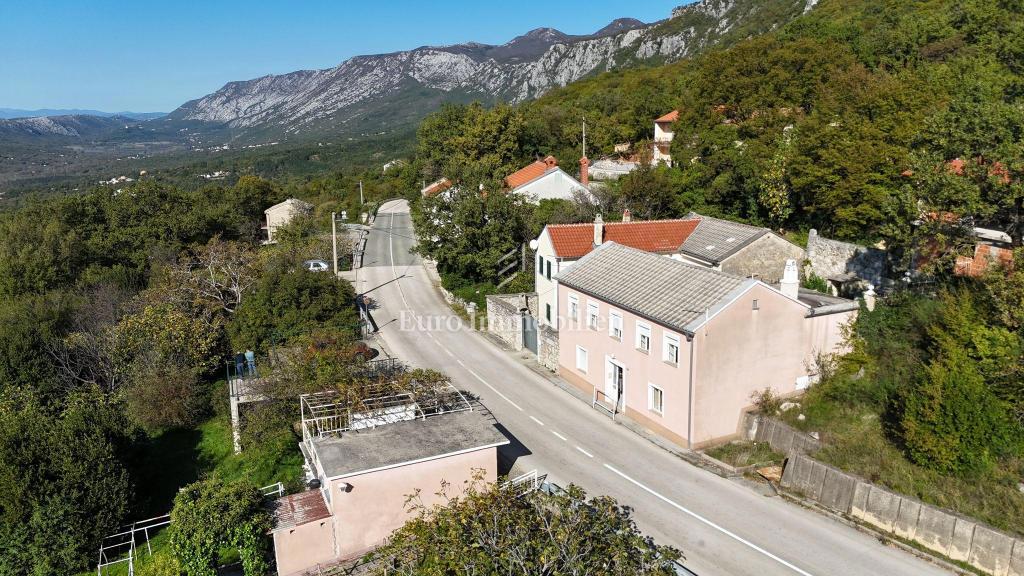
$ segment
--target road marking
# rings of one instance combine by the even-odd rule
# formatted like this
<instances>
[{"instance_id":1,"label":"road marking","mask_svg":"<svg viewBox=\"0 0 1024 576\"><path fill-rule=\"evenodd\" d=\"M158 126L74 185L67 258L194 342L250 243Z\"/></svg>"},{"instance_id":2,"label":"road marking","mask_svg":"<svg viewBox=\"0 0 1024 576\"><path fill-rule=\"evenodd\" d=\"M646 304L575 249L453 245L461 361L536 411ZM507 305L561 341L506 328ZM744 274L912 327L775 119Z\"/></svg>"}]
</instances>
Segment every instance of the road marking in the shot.
<instances>
[{"instance_id":1,"label":"road marking","mask_svg":"<svg viewBox=\"0 0 1024 576\"><path fill-rule=\"evenodd\" d=\"M391 262L392 273L406 309L412 312L399 279L395 265L393 242L394 235L393 234L394 220L396 212L391 212L391 218L389 224L389 254Z\"/></svg>"},{"instance_id":2,"label":"road marking","mask_svg":"<svg viewBox=\"0 0 1024 576\"><path fill-rule=\"evenodd\" d=\"M690 510L669 499L606 463L605 462L604 467L652 495L682 512L692 517L710 527L741 543L804 576L812 576L811 574L762 548Z\"/></svg>"},{"instance_id":3,"label":"road marking","mask_svg":"<svg viewBox=\"0 0 1024 576\"><path fill-rule=\"evenodd\" d=\"M456 361L460 366L465 367L467 367L461 359L457 359Z\"/></svg>"},{"instance_id":4,"label":"road marking","mask_svg":"<svg viewBox=\"0 0 1024 576\"><path fill-rule=\"evenodd\" d=\"M443 345L439 343L438 342L438 346L446 353L450 356L450 357L455 358L455 356L448 348Z\"/></svg>"},{"instance_id":5,"label":"road marking","mask_svg":"<svg viewBox=\"0 0 1024 576\"><path fill-rule=\"evenodd\" d=\"M478 380L498 395L507 402L516 408L520 411L524 411L521 407L510 399L497 389L491 385L474 371L467 367L466 370Z\"/></svg>"},{"instance_id":6,"label":"road marking","mask_svg":"<svg viewBox=\"0 0 1024 576\"><path fill-rule=\"evenodd\" d=\"M577 450L585 455L590 458L593 458L594 456L579 446L575 446L576 450Z\"/></svg>"},{"instance_id":7,"label":"road marking","mask_svg":"<svg viewBox=\"0 0 1024 576\"><path fill-rule=\"evenodd\" d=\"M535 422L541 426L544 426L544 423L535 417L531 415L530 418Z\"/></svg>"},{"instance_id":8,"label":"road marking","mask_svg":"<svg viewBox=\"0 0 1024 576\"><path fill-rule=\"evenodd\" d=\"M552 430L550 430L552 434L559 438L563 441L567 441L567 438L556 431Z\"/></svg>"}]
</instances>

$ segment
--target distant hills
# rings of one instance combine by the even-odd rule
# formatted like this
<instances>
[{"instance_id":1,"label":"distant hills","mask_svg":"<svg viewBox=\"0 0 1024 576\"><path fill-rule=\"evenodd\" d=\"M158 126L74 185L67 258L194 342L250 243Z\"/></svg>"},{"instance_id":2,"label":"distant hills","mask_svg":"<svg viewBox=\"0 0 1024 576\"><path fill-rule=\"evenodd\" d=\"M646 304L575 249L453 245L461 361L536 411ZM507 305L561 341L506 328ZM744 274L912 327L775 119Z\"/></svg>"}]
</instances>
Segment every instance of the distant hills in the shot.
<instances>
[{"instance_id":1,"label":"distant hills","mask_svg":"<svg viewBox=\"0 0 1024 576\"><path fill-rule=\"evenodd\" d=\"M132 112L128 111L111 113L96 110L82 109L40 109L32 110L9 108L0 108L0 119L64 116L76 116L83 115L101 117L112 117L116 116L136 120L148 120L160 118L167 115L165 112Z\"/></svg>"}]
</instances>

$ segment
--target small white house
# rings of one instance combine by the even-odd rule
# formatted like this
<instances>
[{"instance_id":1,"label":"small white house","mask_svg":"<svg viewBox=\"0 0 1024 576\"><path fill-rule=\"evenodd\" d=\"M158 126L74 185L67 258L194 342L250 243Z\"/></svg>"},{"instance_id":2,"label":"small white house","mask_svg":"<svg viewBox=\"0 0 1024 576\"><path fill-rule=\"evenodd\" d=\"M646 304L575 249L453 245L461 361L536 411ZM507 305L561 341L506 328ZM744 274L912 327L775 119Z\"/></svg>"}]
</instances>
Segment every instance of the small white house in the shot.
<instances>
[{"instance_id":1,"label":"small white house","mask_svg":"<svg viewBox=\"0 0 1024 576\"><path fill-rule=\"evenodd\" d=\"M586 185L559 168L557 160L552 156L548 156L542 160L538 160L506 177L505 182L511 193L523 196L536 205L542 200L551 199L573 200L578 193L590 194Z\"/></svg>"},{"instance_id":2,"label":"small white house","mask_svg":"<svg viewBox=\"0 0 1024 576\"><path fill-rule=\"evenodd\" d=\"M280 227L288 224L295 216L310 214L313 208L312 204L294 198L290 198L265 210L266 221L263 228L266 230L266 237L265 244L277 243L274 237L276 230Z\"/></svg>"},{"instance_id":3,"label":"small white house","mask_svg":"<svg viewBox=\"0 0 1024 576\"><path fill-rule=\"evenodd\" d=\"M674 133L671 125L679 119L679 110L675 110L658 118L654 122L654 137L652 163L655 164L663 162L669 166L673 165L670 151L671 144L674 138Z\"/></svg>"}]
</instances>

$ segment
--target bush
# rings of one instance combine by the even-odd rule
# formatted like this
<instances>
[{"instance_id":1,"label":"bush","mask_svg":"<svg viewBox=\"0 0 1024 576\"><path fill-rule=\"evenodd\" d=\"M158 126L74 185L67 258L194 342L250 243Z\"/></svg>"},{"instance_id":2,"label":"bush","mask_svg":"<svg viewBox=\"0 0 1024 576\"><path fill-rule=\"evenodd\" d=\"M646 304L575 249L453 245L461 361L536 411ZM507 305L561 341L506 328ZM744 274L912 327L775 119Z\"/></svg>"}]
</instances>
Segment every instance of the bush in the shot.
<instances>
[{"instance_id":1,"label":"bush","mask_svg":"<svg viewBox=\"0 0 1024 576\"><path fill-rule=\"evenodd\" d=\"M1005 404L993 395L974 364L961 351L949 351L946 357L935 360L927 368L919 381L902 395L902 437L909 458L920 465L945 472L963 474L975 474L989 471L998 457L1008 453L1014 441L1015 432Z\"/></svg>"}]
</instances>

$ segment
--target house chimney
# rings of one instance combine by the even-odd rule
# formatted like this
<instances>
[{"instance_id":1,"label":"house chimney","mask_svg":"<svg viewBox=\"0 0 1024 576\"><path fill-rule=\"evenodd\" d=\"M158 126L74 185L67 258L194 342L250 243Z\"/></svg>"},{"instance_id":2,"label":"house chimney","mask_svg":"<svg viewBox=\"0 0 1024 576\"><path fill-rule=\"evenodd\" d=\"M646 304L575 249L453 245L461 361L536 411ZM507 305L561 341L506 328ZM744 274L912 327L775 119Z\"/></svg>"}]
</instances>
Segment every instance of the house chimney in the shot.
<instances>
[{"instance_id":1,"label":"house chimney","mask_svg":"<svg viewBox=\"0 0 1024 576\"><path fill-rule=\"evenodd\" d=\"M589 186L589 159L584 155L580 160L580 182L584 187Z\"/></svg>"},{"instance_id":2,"label":"house chimney","mask_svg":"<svg viewBox=\"0 0 1024 576\"><path fill-rule=\"evenodd\" d=\"M601 214L597 214L594 221L594 246L600 246L603 242L604 223Z\"/></svg>"},{"instance_id":3,"label":"house chimney","mask_svg":"<svg viewBox=\"0 0 1024 576\"><path fill-rule=\"evenodd\" d=\"M799 287L799 277L796 259L788 259L786 262L783 277L780 283L780 291L785 295L794 299L798 299Z\"/></svg>"},{"instance_id":4,"label":"house chimney","mask_svg":"<svg viewBox=\"0 0 1024 576\"><path fill-rule=\"evenodd\" d=\"M623 223L627 223L631 222L631 212L627 207L623 212L622 217L622 221Z\"/></svg>"}]
</instances>

